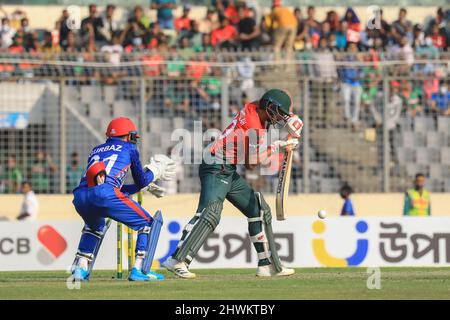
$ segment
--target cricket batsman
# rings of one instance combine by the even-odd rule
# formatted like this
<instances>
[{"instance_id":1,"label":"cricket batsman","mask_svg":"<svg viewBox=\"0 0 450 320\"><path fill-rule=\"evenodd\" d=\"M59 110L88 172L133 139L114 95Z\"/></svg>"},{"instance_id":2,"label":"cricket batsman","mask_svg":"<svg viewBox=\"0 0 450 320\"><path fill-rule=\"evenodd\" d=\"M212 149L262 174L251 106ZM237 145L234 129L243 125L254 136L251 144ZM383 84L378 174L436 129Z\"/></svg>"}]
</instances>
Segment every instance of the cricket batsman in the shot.
<instances>
[{"instance_id":1,"label":"cricket batsman","mask_svg":"<svg viewBox=\"0 0 450 320\"><path fill-rule=\"evenodd\" d=\"M121 223L137 231L136 254L135 264L129 276L130 281L164 280L164 276L150 271L151 261L148 252L156 247L157 237L152 236L152 232L156 232L152 216L139 204L131 199L130 195L138 192L144 188L158 197L163 196L164 190L152 182L160 179L166 181L171 180L175 174L175 163L165 155L155 155L143 169L136 144L139 137L135 124L128 118L121 117L112 120L109 124L106 131L107 139L105 143L95 147L89 155L87 168L85 176L81 180L79 186L73 191L74 197L73 203L76 210L85 222L72 270L73 279L83 281L88 280L100 246L107 229L105 218L109 218ZM135 184L124 185L124 182L130 169ZM159 235L159 231L154 235ZM156 237L155 241L150 241Z\"/></svg>"},{"instance_id":2,"label":"cricket batsman","mask_svg":"<svg viewBox=\"0 0 450 320\"><path fill-rule=\"evenodd\" d=\"M253 190L245 179L236 172L236 166L242 156L239 151L238 145L244 144L244 163L249 170L260 164L264 164L271 155L278 155L288 147L295 148L298 144L303 124L298 116L291 114L292 100L288 93L279 89L271 89L265 93L259 101L248 103L237 115L232 122L210 148L211 157L212 161L203 161L199 168L199 174L201 182L201 192L197 212L184 229L177 248L171 257L162 265L179 277L188 279L195 278L195 274L189 271L189 266L208 237L215 229L219 223L225 198L229 201L247 217L249 235L257 253L258 261L257 276L264 277L293 275L294 269L283 267L277 252L271 223L272 219L271 210L261 193ZM289 134L287 140L277 140L261 151L267 131L271 126L275 127L286 126ZM256 132L256 142L250 139L250 132Z\"/></svg>"}]
</instances>

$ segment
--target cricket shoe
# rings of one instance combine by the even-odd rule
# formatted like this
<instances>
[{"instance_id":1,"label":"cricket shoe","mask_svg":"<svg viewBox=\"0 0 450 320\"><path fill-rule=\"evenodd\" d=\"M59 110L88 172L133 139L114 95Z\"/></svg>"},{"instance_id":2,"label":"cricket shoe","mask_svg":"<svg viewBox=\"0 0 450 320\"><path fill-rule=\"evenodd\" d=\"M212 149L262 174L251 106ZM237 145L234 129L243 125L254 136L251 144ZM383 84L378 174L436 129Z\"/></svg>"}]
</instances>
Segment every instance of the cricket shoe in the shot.
<instances>
[{"instance_id":1,"label":"cricket shoe","mask_svg":"<svg viewBox=\"0 0 450 320\"><path fill-rule=\"evenodd\" d=\"M128 280L131 281L141 282L144 281L153 281L164 280L165 278L163 275L150 271L147 273L141 272L143 271L136 269L138 268L133 268L130 273Z\"/></svg>"},{"instance_id":2,"label":"cricket shoe","mask_svg":"<svg viewBox=\"0 0 450 320\"><path fill-rule=\"evenodd\" d=\"M163 264L164 267L169 271L175 274L176 276L187 279L191 279L196 278L196 274L189 271L187 266L185 262L180 262L177 260L171 257L169 257Z\"/></svg>"},{"instance_id":3,"label":"cricket shoe","mask_svg":"<svg viewBox=\"0 0 450 320\"><path fill-rule=\"evenodd\" d=\"M262 266L258 266L256 276L260 277L287 276L293 275L295 273L295 269L289 268L282 266L282 270L278 273L271 263L270 265Z\"/></svg>"},{"instance_id":4,"label":"cricket shoe","mask_svg":"<svg viewBox=\"0 0 450 320\"><path fill-rule=\"evenodd\" d=\"M73 278L76 281L88 281L89 279L89 273L81 267L77 266L72 272Z\"/></svg>"}]
</instances>

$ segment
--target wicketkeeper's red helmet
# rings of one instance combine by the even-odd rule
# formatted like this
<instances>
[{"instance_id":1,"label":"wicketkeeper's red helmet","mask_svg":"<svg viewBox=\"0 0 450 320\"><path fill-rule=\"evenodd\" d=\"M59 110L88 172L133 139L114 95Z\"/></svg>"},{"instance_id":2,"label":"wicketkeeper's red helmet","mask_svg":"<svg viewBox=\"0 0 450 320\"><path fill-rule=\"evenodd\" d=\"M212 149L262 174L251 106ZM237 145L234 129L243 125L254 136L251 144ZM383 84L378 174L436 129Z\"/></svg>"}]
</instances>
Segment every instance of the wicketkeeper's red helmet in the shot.
<instances>
[{"instance_id":1,"label":"wicketkeeper's red helmet","mask_svg":"<svg viewBox=\"0 0 450 320\"><path fill-rule=\"evenodd\" d=\"M124 117L119 117L114 119L109 123L109 124L106 131L106 136L111 137L118 137L125 136L129 134L135 135L137 139L140 136L137 134L137 130L135 125L131 119Z\"/></svg>"}]
</instances>

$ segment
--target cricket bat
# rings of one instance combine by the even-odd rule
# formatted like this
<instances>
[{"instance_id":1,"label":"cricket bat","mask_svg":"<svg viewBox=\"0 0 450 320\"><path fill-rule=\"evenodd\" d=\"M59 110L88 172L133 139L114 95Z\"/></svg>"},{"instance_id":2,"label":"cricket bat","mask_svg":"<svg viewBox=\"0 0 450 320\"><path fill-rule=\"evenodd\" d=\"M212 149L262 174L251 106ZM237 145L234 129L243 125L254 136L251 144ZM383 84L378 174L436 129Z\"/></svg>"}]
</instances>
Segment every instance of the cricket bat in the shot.
<instances>
[{"instance_id":1,"label":"cricket bat","mask_svg":"<svg viewBox=\"0 0 450 320\"><path fill-rule=\"evenodd\" d=\"M291 173L292 164L293 156L293 150L289 147L286 151L282 161L282 165L280 170L276 195L276 217L278 221L286 220L286 213L284 207L284 205L287 200L289 189Z\"/></svg>"}]
</instances>

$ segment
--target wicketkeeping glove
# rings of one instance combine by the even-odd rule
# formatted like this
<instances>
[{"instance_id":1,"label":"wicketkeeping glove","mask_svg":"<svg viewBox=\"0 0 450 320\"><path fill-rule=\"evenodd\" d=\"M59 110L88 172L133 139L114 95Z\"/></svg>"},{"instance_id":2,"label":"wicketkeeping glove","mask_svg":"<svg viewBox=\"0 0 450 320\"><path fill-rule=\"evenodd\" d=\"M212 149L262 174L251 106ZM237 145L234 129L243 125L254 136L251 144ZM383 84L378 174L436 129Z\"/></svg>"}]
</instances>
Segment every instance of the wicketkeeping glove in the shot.
<instances>
[{"instance_id":1,"label":"wicketkeeping glove","mask_svg":"<svg viewBox=\"0 0 450 320\"><path fill-rule=\"evenodd\" d=\"M166 191L166 189L153 183L151 183L147 188L147 192L148 192L154 195L155 197L160 198L164 196Z\"/></svg>"},{"instance_id":2,"label":"wicketkeeping glove","mask_svg":"<svg viewBox=\"0 0 450 320\"><path fill-rule=\"evenodd\" d=\"M144 167L153 172L155 179L153 180L160 180L168 181L172 180L175 176L176 165L174 161L170 158L162 154L158 154L150 159L150 163Z\"/></svg>"}]
</instances>

